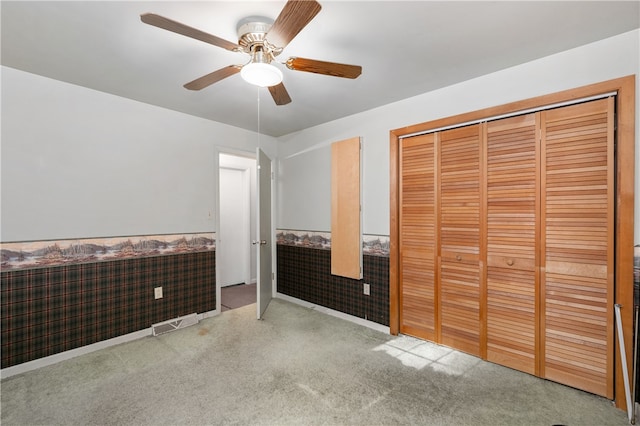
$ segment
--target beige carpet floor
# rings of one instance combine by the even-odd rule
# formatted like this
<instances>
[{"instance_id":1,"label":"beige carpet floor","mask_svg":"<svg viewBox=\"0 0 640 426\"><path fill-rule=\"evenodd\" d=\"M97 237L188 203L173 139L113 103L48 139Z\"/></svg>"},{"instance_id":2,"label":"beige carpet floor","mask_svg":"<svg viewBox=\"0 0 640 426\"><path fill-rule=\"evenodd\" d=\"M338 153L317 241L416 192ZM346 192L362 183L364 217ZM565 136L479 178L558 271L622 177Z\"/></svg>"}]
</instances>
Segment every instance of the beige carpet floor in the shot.
<instances>
[{"instance_id":1,"label":"beige carpet floor","mask_svg":"<svg viewBox=\"0 0 640 426\"><path fill-rule=\"evenodd\" d=\"M626 413L613 407L610 401L569 387L543 380L443 347L405 336L396 337L275 298L261 321L255 320L255 305L234 309L184 329L115 346L6 379L1 382L1 418L3 426L16 425L560 425L627 425Z\"/></svg>"}]
</instances>

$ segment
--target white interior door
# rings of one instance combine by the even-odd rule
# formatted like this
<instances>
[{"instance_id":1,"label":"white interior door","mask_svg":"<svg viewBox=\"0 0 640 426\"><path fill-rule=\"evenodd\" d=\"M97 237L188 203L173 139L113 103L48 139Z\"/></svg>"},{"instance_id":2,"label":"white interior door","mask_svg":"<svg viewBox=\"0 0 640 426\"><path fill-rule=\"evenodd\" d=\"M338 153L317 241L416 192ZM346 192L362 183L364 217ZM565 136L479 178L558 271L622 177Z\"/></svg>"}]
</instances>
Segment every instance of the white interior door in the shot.
<instances>
[{"instance_id":1,"label":"white interior door","mask_svg":"<svg viewBox=\"0 0 640 426\"><path fill-rule=\"evenodd\" d=\"M258 147L257 152L257 207L258 212L257 221L257 235L258 239L254 242L257 252L257 262L258 266L257 281L257 318L261 319L272 297L272 245L271 236L272 232L271 228L271 186L272 174L271 159L263 152Z\"/></svg>"},{"instance_id":2,"label":"white interior door","mask_svg":"<svg viewBox=\"0 0 640 426\"><path fill-rule=\"evenodd\" d=\"M247 274L248 236L247 232L248 224L248 195L245 183L246 178L245 171L236 169L221 167L219 171L220 179L220 196L219 265L220 271L219 278L221 287L238 284L245 283Z\"/></svg>"}]
</instances>

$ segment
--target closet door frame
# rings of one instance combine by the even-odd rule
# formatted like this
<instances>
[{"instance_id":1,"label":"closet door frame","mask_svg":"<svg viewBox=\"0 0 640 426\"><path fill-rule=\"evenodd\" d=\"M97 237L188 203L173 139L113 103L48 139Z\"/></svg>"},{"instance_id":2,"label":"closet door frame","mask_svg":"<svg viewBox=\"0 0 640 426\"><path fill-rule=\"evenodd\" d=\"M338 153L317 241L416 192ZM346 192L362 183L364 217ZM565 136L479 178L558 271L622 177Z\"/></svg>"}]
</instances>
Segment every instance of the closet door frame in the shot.
<instances>
[{"instance_id":1,"label":"closet door frame","mask_svg":"<svg viewBox=\"0 0 640 426\"><path fill-rule=\"evenodd\" d=\"M399 331L399 243L399 158L399 141L403 137L491 117L499 116L600 95L611 92L617 92L616 99L616 187L615 202L616 206L615 227L615 303L622 306L621 312L628 372L632 371L633 339L633 302L634 204L635 140L635 74L620 78L546 95L405 127L390 131L390 275L389 279L390 311L390 334L397 335ZM615 381L615 405L619 408L626 411L626 401L624 395L623 371L618 348L619 343L617 333L614 341L616 357L614 370Z\"/></svg>"}]
</instances>

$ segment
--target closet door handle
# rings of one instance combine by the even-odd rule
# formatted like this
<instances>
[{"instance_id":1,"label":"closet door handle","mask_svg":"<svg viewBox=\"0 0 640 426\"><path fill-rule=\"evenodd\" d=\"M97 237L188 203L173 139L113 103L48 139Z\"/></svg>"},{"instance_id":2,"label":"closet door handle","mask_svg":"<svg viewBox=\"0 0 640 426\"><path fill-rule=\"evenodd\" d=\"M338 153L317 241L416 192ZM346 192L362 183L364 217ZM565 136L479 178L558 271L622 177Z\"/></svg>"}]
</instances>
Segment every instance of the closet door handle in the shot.
<instances>
[{"instance_id":1,"label":"closet door handle","mask_svg":"<svg viewBox=\"0 0 640 426\"><path fill-rule=\"evenodd\" d=\"M265 240L253 240L252 243L252 245L266 245L267 243L267 241Z\"/></svg>"}]
</instances>

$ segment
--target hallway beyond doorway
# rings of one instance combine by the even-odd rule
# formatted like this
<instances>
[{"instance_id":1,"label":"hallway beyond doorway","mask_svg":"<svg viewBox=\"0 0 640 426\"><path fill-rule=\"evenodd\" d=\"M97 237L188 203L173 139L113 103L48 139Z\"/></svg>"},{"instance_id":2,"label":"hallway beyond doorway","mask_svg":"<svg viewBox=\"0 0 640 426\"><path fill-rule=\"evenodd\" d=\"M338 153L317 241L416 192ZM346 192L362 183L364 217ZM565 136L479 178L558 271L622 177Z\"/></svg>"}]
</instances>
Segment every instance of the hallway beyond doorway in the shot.
<instances>
[{"instance_id":1,"label":"hallway beyond doorway","mask_svg":"<svg viewBox=\"0 0 640 426\"><path fill-rule=\"evenodd\" d=\"M251 284L241 284L223 287L221 289L221 310L223 312L256 303L256 283Z\"/></svg>"}]
</instances>

